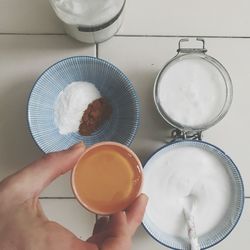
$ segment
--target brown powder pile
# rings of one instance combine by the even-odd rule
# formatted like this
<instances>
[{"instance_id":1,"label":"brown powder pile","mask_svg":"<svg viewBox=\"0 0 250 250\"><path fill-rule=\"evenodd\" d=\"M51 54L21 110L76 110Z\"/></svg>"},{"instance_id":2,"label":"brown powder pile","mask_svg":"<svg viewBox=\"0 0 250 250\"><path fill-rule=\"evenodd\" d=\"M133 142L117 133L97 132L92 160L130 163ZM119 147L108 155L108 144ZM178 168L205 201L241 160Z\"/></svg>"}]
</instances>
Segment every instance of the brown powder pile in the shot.
<instances>
[{"instance_id":1,"label":"brown powder pile","mask_svg":"<svg viewBox=\"0 0 250 250\"><path fill-rule=\"evenodd\" d=\"M102 97L98 99L89 104L83 115L79 128L79 132L80 134L85 136L90 135L94 132L103 124L105 120L109 119L112 113L112 108L105 98Z\"/></svg>"}]
</instances>

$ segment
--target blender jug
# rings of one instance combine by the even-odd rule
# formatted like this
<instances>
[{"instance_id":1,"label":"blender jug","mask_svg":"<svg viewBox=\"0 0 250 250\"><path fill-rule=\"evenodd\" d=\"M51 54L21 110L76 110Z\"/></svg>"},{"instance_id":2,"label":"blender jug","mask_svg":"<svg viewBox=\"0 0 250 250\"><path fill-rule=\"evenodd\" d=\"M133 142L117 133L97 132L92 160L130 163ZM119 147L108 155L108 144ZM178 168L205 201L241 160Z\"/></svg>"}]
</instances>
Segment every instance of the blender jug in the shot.
<instances>
[{"instance_id":1,"label":"blender jug","mask_svg":"<svg viewBox=\"0 0 250 250\"><path fill-rule=\"evenodd\" d=\"M126 0L50 0L50 3L59 19L63 22L66 33L71 36L77 40L88 43L99 43L104 41L112 37L119 29L122 23L125 4Z\"/></svg>"}]
</instances>

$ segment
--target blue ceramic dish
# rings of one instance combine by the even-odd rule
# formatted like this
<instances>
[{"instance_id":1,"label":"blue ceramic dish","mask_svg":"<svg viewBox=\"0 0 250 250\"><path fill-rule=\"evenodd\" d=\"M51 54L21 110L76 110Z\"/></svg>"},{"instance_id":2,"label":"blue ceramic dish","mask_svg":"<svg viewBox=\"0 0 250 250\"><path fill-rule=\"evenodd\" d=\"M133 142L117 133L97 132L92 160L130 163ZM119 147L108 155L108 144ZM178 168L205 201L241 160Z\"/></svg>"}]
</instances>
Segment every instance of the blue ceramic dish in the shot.
<instances>
[{"instance_id":1,"label":"blue ceramic dish","mask_svg":"<svg viewBox=\"0 0 250 250\"><path fill-rule=\"evenodd\" d=\"M46 153L65 149L76 143L83 141L88 146L104 141L114 141L129 146L134 139L139 123L139 102L133 86L129 80L118 68L106 61L92 57L82 56L78 56L65 59L56 63L46 70L37 80L31 92L28 104L28 121L31 133L38 146ZM61 135L54 121L54 107L57 96L67 85L75 81L87 81L95 84L102 96L106 98L112 107L112 116L101 128L90 136L82 136L78 133L73 133L65 135Z\"/></svg>"},{"instance_id":2,"label":"blue ceramic dish","mask_svg":"<svg viewBox=\"0 0 250 250\"><path fill-rule=\"evenodd\" d=\"M211 144L202 141L190 140L184 140L171 143L161 148L152 155L146 163L144 167L144 186L148 185L147 183L147 179L150 180L150 176L147 177L147 169L154 167L151 163L159 157L163 155L168 151L172 150L176 148L185 146L192 147L196 147L210 152L216 156L223 163L230 178L231 182L231 203L226 212L224 217L220 224L219 224L211 231L199 237L199 241L201 249L206 249L211 247L217 244L226 238L234 228L238 222L242 213L244 205L244 188L242 179L240 173L238 169L234 163L222 150ZM187 240L169 235L161 230L151 219L146 210L145 215L143 221L143 225L147 232L157 241L163 245L172 249L179 250L190 250L190 245L188 240ZM158 202L161 204L162 200ZM149 201L150 203L150 196Z\"/></svg>"}]
</instances>

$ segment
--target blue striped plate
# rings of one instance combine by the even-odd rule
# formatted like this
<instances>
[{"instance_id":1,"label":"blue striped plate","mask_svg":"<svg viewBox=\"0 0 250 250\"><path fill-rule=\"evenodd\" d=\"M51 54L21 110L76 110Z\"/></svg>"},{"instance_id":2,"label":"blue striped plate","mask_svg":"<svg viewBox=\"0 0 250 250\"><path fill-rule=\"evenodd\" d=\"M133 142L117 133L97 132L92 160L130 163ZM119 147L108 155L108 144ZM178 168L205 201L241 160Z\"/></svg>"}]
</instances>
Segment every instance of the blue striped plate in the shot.
<instances>
[{"instance_id":1,"label":"blue striped plate","mask_svg":"<svg viewBox=\"0 0 250 250\"><path fill-rule=\"evenodd\" d=\"M28 104L28 122L31 133L38 146L46 153L65 149L76 143L83 141L88 146L104 141L114 141L129 146L134 139L139 123L139 102L133 86L129 80L118 68L106 61L92 57L81 56L70 57L56 63L47 69L37 80L31 92ZM99 90L102 96L106 98L112 107L112 116L101 128L90 136L82 136L78 133L73 133L66 135L61 135L56 126L54 120L54 107L55 101L59 93L69 84L75 81L87 81L93 83Z\"/></svg>"}]
</instances>

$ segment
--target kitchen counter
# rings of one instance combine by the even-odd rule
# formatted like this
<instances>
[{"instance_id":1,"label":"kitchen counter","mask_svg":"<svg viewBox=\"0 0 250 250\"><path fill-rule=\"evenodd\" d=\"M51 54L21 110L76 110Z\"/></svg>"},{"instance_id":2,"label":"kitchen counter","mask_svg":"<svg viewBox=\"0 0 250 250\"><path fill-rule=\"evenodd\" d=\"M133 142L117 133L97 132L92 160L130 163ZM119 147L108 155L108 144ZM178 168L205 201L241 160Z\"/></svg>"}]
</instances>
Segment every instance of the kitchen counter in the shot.
<instances>
[{"instance_id":1,"label":"kitchen counter","mask_svg":"<svg viewBox=\"0 0 250 250\"><path fill-rule=\"evenodd\" d=\"M169 129L156 111L153 102L152 90L155 77L163 65L175 55L179 39L183 37L205 37L208 54L219 60L226 68L231 76L234 88L234 100L229 112L223 120L203 134L203 139L222 148L234 161L242 174L245 187L246 200L243 214L239 223L232 233L222 242L212 249L223 250L248 249L250 242L249 234L250 222L250 157L249 148L250 134L246 131L250 126L250 114L247 109L250 105L250 65L248 60L250 56L250 2L246 0L230 1L223 0L219 1L212 0L206 2L198 0L181 1L159 0L127 0L126 13L123 25L115 37L98 45L88 45L80 43L65 35L61 24L53 12L47 0L0 0L0 7L0 139L0 180L42 155L42 153L32 139L27 127L26 110L27 100L31 89L35 81L47 67L63 58L78 55L85 55L96 56L109 61L122 70L133 83L140 99L142 108L141 125L132 147L143 161L158 148L166 143L170 133ZM69 181L69 173L58 179L43 192L40 199L47 215L52 219L62 224L83 239L87 238L91 233L95 219L93 215L81 208L73 196ZM142 227L135 234L132 250L155 250L166 249L151 238Z\"/></svg>"}]
</instances>

